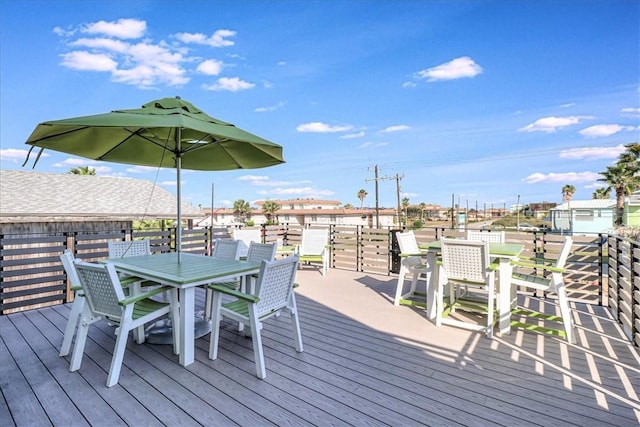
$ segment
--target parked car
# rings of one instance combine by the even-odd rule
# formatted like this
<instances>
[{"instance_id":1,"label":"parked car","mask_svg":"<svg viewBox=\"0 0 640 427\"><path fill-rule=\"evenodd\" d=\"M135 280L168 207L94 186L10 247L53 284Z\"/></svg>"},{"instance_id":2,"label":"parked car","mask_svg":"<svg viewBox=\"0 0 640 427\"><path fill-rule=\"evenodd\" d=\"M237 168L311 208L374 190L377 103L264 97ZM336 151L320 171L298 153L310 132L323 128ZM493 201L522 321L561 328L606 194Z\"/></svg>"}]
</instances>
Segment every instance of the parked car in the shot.
<instances>
[{"instance_id":1,"label":"parked car","mask_svg":"<svg viewBox=\"0 0 640 427\"><path fill-rule=\"evenodd\" d=\"M540 231L540 228L527 223L521 223L518 227L518 231Z\"/></svg>"}]
</instances>

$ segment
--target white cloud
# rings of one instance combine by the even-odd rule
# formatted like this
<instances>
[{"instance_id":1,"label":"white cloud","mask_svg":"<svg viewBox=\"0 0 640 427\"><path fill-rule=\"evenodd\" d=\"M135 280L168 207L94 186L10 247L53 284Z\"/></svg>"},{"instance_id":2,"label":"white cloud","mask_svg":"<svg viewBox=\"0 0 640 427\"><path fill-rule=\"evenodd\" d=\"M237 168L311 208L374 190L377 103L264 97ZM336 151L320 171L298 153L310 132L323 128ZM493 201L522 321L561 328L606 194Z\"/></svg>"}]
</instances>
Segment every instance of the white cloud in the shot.
<instances>
[{"instance_id":1,"label":"white cloud","mask_svg":"<svg viewBox=\"0 0 640 427\"><path fill-rule=\"evenodd\" d=\"M109 56L105 54L96 54L85 51L75 51L60 55L62 59L61 65L72 69L86 71L116 71L118 63Z\"/></svg>"},{"instance_id":2,"label":"white cloud","mask_svg":"<svg viewBox=\"0 0 640 427\"><path fill-rule=\"evenodd\" d=\"M8 148L9 149L0 149L0 161L8 161L14 163L23 162L26 158L29 150ZM43 152L42 156L45 156L46 153Z\"/></svg>"},{"instance_id":3,"label":"white cloud","mask_svg":"<svg viewBox=\"0 0 640 427\"><path fill-rule=\"evenodd\" d=\"M414 82L409 81L402 83L402 88L413 88L417 86L418 85Z\"/></svg>"},{"instance_id":4,"label":"white cloud","mask_svg":"<svg viewBox=\"0 0 640 427\"><path fill-rule=\"evenodd\" d=\"M142 37L146 31L146 22L134 19L120 19L117 21L113 22L100 21L88 24L82 29L82 32L90 34L102 34L123 39L133 39Z\"/></svg>"},{"instance_id":5,"label":"white cloud","mask_svg":"<svg viewBox=\"0 0 640 427\"><path fill-rule=\"evenodd\" d=\"M227 91L234 92L253 88L255 84L241 80L239 77L234 77L230 78L226 77L221 77L223 78L218 79L216 83L212 85L203 85L203 89L214 91Z\"/></svg>"},{"instance_id":6,"label":"white cloud","mask_svg":"<svg viewBox=\"0 0 640 427\"><path fill-rule=\"evenodd\" d=\"M139 174L148 173L152 172L156 172L158 169L157 167L143 166L138 165L136 166L130 167L126 169L126 173Z\"/></svg>"},{"instance_id":7,"label":"white cloud","mask_svg":"<svg viewBox=\"0 0 640 427\"><path fill-rule=\"evenodd\" d=\"M94 49L103 49L119 53L126 53L130 46L130 44L126 42L120 40L116 40L108 38L81 38L77 40L69 43L69 46L78 47L86 47Z\"/></svg>"},{"instance_id":8,"label":"white cloud","mask_svg":"<svg viewBox=\"0 0 640 427\"><path fill-rule=\"evenodd\" d=\"M549 173L547 174L541 173L535 173L530 175L523 179L523 181L530 184L537 183L570 183L589 182L598 180L602 176L598 173L596 173L588 171L584 172Z\"/></svg>"},{"instance_id":9,"label":"white cloud","mask_svg":"<svg viewBox=\"0 0 640 427\"><path fill-rule=\"evenodd\" d=\"M351 130L353 127L349 125L337 126L333 126L320 122L311 122L299 125L296 129L298 132L317 133L326 133L345 132Z\"/></svg>"},{"instance_id":10,"label":"white cloud","mask_svg":"<svg viewBox=\"0 0 640 427\"><path fill-rule=\"evenodd\" d=\"M214 59L210 59L202 62L196 67L196 71L202 74L209 75L219 75L223 69L224 63L220 61Z\"/></svg>"},{"instance_id":11,"label":"white cloud","mask_svg":"<svg viewBox=\"0 0 640 427\"><path fill-rule=\"evenodd\" d=\"M402 131L410 129L410 127L406 125L393 125L395 126L391 126L387 127L379 132L380 133L388 133Z\"/></svg>"},{"instance_id":12,"label":"white cloud","mask_svg":"<svg viewBox=\"0 0 640 427\"><path fill-rule=\"evenodd\" d=\"M359 131L359 132L347 134L340 136L341 139L351 139L360 138L365 136L365 132L363 131Z\"/></svg>"},{"instance_id":13,"label":"white cloud","mask_svg":"<svg viewBox=\"0 0 640 427\"><path fill-rule=\"evenodd\" d=\"M640 117L640 108L636 108L629 107L625 108L621 108L621 114L624 116L636 117Z\"/></svg>"},{"instance_id":14,"label":"white cloud","mask_svg":"<svg viewBox=\"0 0 640 427\"><path fill-rule=\"evenodd\" d=\"M556 117L552 116L539 119L532 123L517 130L519 131L530 132L540 131L543 132L552 133L559 129L572 125L580 123L583 119L591 119L594 117L586 116L578 116Z\"/></svg>"},{"instance_id":15,"label":"white cloud","mask_svg":"<svg viewBox=\"0 0 640 427\"><path fill-rule=\"evenodd\" d=\"M578 132L583 136L592 138L609 136L620 132L625 130L630 131L636 129L632 126L624 126L616 124L603 124L599 125L595 125L581 130Z\"/></svg>"},{"instance_id":16,"label":"white cloud","mask_svg":"<svg viewBox=\"0 0 640 427\"><path fill-rule=\"evenodd\" d=\"M560 153L560 158L576 160L587 160L610 159L616 159L625 149L624 145L620 144L615 147L585 147L563 150Z\"/></svg>"},{"instance_id":17,"label":"white cloud","mask_svg":"<svg viewBox=\"0 0 640 427\"><path fill-rule=\"evenodd\" d=\"M59 27L54 28L54 33L70 40L65 40L68 51L61 54L61 65L74 70L92 72L109 72L114 82L127 84L145 88L160 86L182 86L190 82L192 73L219 76L227 64L213 59L204 60L195 54L188 54L194 49L181 43L197 44L216 47L231 46L235 43L231 39L236 33L230 30L218 30L209 36L198 33L179 33L173 36L176 41L171 45L163 40L157 41L148 38L132 44L129 40L144 37L148 29L145 21L133 19L122 19L110 22L101 21L88 24L79 28L83 36L72 40L78 29L63 29ZM214 84L202 86L208 90L238 91L253 88L254 84L242 80L238 77L224 77Z\"/></svg>"},{"instance_id":18,"label":"white cloud","mask_svg":"<svg viewBox=\"0 0 640 427\"><path fill-rule=\"evenodd\" d=\"M222 29L216 31L209 37L201 33L178 33L173 36L178 40L184 43L189 43L206 45L212 47L224 47L233 46L235 42L227 38L234 37L237 32L229 30Z\"/></svg>"},{"instance_id":19,"label":"white cloud","mask_svg":"<svg viewBox=\"0 0 640 427\"><path fill-rule=\"evenodd\" d=\"M365 142L360 145L359 148L371 148L380 147L388 145L388 142L378 142L368 141L370 142Z\"/></svg>"},{"instance_id":20,"label":"white cloud","mask_svg":"<svg viewBox=\"0 0 640 427\"><path fill-rule=\"evenodd\" d=\"M278 110L284 106L286 104L285 103L281 101L276 104L271 106L262 107L258 107L253 111L258 112L270 112Z\"/></svg>"},{"instance_id":21,"label":"white cloud","mask_svg":"<svg viewBox=\"0 0 640 427\"><path fill-rule=\"evenodd\" d=\"M463 56L452 60L446 63L430 68L419 71L414 76L419 79L427 79L428 82L447 80L451 80L463 78L472 78L479 74L481 74L483 70L473 59L467 56Z\"/></svg>"}]
</instances>

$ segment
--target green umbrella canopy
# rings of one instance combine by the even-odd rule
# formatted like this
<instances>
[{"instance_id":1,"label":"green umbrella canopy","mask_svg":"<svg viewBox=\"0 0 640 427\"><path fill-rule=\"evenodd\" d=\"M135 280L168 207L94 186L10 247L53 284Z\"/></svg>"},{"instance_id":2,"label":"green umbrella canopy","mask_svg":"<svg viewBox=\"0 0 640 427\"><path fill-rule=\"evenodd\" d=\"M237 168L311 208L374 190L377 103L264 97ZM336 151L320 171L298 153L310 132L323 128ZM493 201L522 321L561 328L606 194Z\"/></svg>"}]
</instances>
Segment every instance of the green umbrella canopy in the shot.
<instances>
[{"instance_id":1,"label":"green umbrella canopy","mask_svg":"<svg viewBox=\"0 0 640 427\"><path fill-rule=\"evenodd\" d=\"M281 146L266 140L208 115L190 103L178 98L165 98L144 104L141 109L117 110L104 114L44 122L38 125L25 143L29 145L75 155L96 160L156 167L176 168L176 157L180 156L182 169L201 170L222 170L262 168L284 163Z\"/></svg>"},{"instance_id":2,"label":"green umbrella canopy","mask_svg":"<svg viewBox=\"0 0 640 427\"><path fill-rule=\"evenodd\" d=\"M284 163L281 146L242 130L231 124L212 118L188 102L177 97L151 101L139 109L127 110L116 110L111 113L45 122L38 125L25 143L31 146L25 165L33 148L39 147L40 151L34 163L34 168L44 148L80 156L91 159L126 164L175 168L177 172L177 223L181 225L181 185L180 170L184 169L212 171L261 168ZM176 239L179 263L182 243L180 226L178 226Z\"/></svg>"}]
</instances>

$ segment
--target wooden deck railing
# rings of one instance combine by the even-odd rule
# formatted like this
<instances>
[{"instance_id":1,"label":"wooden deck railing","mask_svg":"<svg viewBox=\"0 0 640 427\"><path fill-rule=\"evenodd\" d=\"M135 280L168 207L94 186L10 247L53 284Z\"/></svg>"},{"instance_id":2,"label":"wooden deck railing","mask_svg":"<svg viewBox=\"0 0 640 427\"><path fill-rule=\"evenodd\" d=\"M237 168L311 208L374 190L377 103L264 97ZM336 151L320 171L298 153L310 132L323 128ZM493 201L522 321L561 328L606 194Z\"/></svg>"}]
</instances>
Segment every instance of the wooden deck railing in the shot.
<instances>
[{"instance_id":1,"label":"wooden deck railing","mask_svg":"<svg viewBox=\"0 0 640 427\"><path fill-rule=\"evenodd\" d=\"M74 231L43 234L0 235L0 314L70 302L73 298L58 256L66 249L71 249L79 259L95 262L108 257L107 242L111 240L150 239L152 251L156 253L175 250L175 229L141 231L119 230L96 232ZM608 306L632 341L640 347L640 244L611 235L602 234L594 236L573 236L574 243L567 267L568 294L572 300ZM330 267L376 274L389 274L398 272L398 250L394 241L395 229L373 229L360 226L331 226L330 240L331 252ZM508 241L520 241L525 244L525 254L532 256L536 255L553 258L562 243L563 236L544 233L514 233L507 233ZM214 238L230 236L229 228L185 229L182 234L184 252L209 254ZM284 224L279 226L263 226L263 240L268 243L281 239L285 245L296 245L301 241L302 227ZM418 241L429 241L445 236L462 237L464 232L434 227L415 231Z\"/></svg>"}]
</instances>

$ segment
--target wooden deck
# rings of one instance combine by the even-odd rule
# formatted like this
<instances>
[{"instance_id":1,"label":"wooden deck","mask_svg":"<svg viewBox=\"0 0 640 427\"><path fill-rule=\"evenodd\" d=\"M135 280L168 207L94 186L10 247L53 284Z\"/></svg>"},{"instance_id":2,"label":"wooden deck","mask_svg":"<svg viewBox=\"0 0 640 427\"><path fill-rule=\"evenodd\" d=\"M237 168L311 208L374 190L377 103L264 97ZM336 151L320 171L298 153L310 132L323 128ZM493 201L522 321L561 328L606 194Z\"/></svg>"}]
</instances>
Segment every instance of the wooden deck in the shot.
<instances>
[{"instance_id":1,"label":"wooden deck","mask_svg":"<svg viewBox=\"0 0 640 427\"><path fill-rule=\"evenodd\" d=\"M208 335L197 341L196 362L185 369L179 365L169 346L129 343L119 384L111 389L104 387L114 342L113 328L102 322L91 329L81 370L68 373L68 359L57 356L70 306L64 305L0 317L0 424L25 426L66 425L116 426L121 425L219 426L312 425L383 425L400 426L423 425L460 425L637 426L640 422L640 356L602 306L574 304L578 330L578 345L570 345L556 338L519 330L490 341L481 334L446 326L435 328L418 308L392 306L391 300L396 278L332 269L324 279L315 269L304 269L297 275L300 286L297 291L305 351L298 355L293 348L288 315L269 321L264 332L267 378L263 381L256 379L250 340L239 335L226 323L218 361L208 360ZM524 298L522 303L538 305L537 298ZM545 302L548 310L556 307Z\"/></svg>"}]
</instances>

